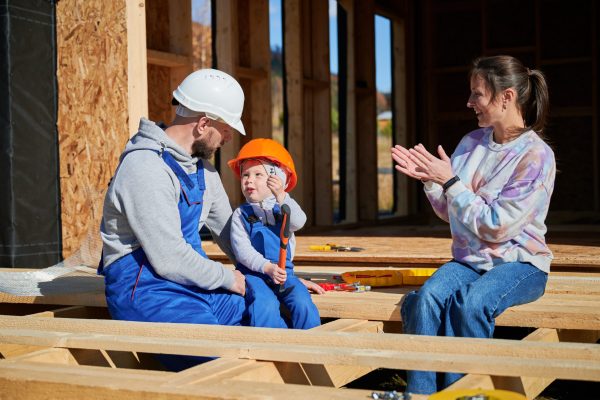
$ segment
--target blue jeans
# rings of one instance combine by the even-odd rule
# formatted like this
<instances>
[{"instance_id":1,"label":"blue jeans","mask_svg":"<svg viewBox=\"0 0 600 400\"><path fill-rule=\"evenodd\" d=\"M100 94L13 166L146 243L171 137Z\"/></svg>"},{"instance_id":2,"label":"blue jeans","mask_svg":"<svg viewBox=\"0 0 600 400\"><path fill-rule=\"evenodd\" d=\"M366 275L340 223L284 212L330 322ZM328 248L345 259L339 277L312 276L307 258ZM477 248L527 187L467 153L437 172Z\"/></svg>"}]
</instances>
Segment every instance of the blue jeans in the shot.
<instances>
[{"instance_id":1,"label":"blue jeans","mask_svg":"<svg viewBox=\"0 0 600 400\"><path fill-rule=\"evenodd\" d=\"M529 263L511 262L499 265L488 271L478 271L465 264L453 260L440 267L425 283L420 290L407 294L401 308L404 333L420 335L458 337L491 338L495 327L495 318L509 307L534 301L544 294L548 274ZM452 373L438 374L428 371L407 371L407 392L422 394L430 394L443 389L462 377L462 374Z\"/></svg>"}]
</instances>

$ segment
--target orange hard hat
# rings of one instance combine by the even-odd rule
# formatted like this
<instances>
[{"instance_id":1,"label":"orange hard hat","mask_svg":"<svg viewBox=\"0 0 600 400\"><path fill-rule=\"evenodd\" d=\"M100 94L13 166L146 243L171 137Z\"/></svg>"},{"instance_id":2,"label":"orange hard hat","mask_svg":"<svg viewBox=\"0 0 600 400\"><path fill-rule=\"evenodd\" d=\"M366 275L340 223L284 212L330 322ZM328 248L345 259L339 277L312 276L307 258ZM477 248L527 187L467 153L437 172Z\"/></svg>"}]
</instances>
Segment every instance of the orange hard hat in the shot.
<instances>
[{"instance_id":1,"label":"orange hard hat","mask_svg":"<svg viewBox=\"0 0 600 400\"><path fill-rule=\"evenodd\" d=\"M239 179L241 178L240 173L240 168L242 161L249 159L256 159L261 158L266 159L279 165L286 172L288 184L284 191L289 192L296 186L297 180L297 176L293 160L288 151L279 143L271 139L265 139L261 138L251 140L241 148L236 158L228 161L228 165Z\"/></svg>"}]
</instances>

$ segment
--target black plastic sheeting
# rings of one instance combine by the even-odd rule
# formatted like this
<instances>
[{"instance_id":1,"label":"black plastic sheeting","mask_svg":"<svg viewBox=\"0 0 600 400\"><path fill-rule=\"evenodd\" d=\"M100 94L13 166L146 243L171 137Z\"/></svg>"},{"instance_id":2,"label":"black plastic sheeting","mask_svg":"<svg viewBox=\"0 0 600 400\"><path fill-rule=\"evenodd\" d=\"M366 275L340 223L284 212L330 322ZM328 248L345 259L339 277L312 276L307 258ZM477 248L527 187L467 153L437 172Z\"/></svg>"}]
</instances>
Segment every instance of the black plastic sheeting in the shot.
<instances>
[{"instance_id":1,"label":"black plastic sheeting","mask_svg":"<svg viewBox=\"0 0 600 400\"><path fill-rule=\"evenodd\" d=\"M57 117L56 46L55 1L33 0L0 0L0 214L0 267L14 267L37 268L50 266L60 261L62 256L59 171Z\"/></svg>"}]
</instances>

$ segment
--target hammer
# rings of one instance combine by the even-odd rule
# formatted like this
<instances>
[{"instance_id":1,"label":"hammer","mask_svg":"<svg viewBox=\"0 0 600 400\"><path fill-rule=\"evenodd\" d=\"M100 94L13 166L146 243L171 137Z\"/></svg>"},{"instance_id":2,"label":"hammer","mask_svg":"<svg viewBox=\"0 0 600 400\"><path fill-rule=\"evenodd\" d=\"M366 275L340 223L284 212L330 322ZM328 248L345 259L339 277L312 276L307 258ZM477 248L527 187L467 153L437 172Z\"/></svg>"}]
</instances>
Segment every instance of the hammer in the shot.
<instances>
[{"instance_id":1,"label":"hammer","mask_svg":"<svg viewBox=\"0 0 600 400\"><path fill-rule=\"evenodd\" d=\"M290 235L290 222L289 220L291 211L287 204L283 204L281 207L282 217L282 223L280 233L280 245L279 254L278 267L285 270L286 266L287 251L287 247ZM279 291L280 294L286 291L284 288L285 282L280 284ZM294 287L291 287L287 290L291 291Z\"/></svg>"}]
</instances>

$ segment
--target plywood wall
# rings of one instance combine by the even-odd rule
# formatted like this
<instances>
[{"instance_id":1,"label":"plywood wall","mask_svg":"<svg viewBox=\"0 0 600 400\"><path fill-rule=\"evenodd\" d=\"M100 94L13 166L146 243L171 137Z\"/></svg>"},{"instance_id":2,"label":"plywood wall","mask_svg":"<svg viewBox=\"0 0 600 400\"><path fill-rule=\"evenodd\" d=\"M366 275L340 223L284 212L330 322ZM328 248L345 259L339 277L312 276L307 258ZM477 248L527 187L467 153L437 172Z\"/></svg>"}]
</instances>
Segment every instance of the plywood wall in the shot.
<instances>
[{"instance_id":1,"label":"plywood wall","mask_svg":"<svg viewBox=\"0 0 600 400\"><path fill-rule=\"evenodd\" d=\"M72 0L62 0L57 3L57 73L59 93L58 104L58 125L59 137L62 233L64 257L68 257L78 249L89 230L97 231L101 214L101 204L105 188L117 164L118 157L129 137L128 126L128 73L126 0L100 1Z\"/></svg>"}]
</instances>

